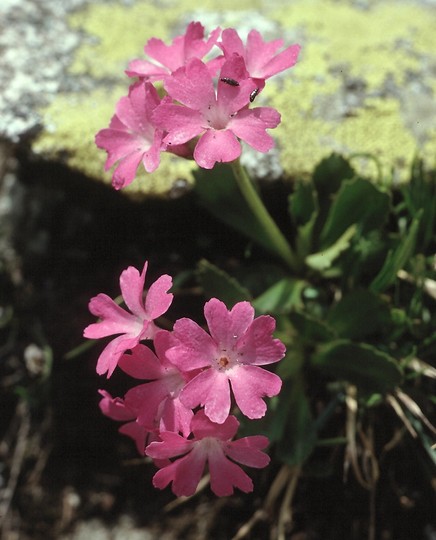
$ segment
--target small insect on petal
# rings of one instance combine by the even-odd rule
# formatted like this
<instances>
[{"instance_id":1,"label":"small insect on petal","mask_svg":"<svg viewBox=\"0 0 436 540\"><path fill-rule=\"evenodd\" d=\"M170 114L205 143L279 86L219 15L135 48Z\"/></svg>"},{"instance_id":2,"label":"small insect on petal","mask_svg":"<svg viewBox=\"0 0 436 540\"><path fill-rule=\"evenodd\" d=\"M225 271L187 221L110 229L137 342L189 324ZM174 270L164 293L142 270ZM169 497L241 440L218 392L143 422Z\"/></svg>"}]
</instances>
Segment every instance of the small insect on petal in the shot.
<instances>
[{"instance_id":1,"label":"small insect on petal","mask_svg":"<svg viewBox=\"0 0 436 540\"><path fill-rule=\"evenodd\" d=\"M249 99L251 103L252 103L258 94L260 90L258 89L260 88L255 88L250 94Z\"/></svg>"},{"instance_id":2,"label":"small insect on petal","mask_svg":"<svg viewBox=\"0 0 436 540\"><path fill-rule=\"evenodd\" d=\"M231 78L226 77L222 77L221 79L220 77L221 82L228 84L228 85L236 87L239 86L239 82Z\"/></svg>"}]
</instances>

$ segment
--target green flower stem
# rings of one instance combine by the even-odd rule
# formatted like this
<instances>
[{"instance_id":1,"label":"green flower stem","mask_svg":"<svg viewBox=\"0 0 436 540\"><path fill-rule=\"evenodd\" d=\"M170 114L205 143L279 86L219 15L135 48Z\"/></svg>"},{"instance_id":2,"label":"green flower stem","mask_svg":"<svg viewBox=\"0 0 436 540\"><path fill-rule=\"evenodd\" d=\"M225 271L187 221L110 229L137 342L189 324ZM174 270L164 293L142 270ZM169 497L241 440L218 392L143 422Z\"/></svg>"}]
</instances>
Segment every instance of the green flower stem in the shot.
<instances>
[{"instance_id":1,"label":"green flower stem","mask_svg":"<svg viewBox=\"0 0 436 540\"><path fill-rule=\"evenodd\" d=\"M298 262L291 247L273 219L266 209L262 201L254 187L246 171L238 159L231 163L234 175L240 190L248 205L268 236L271 242L271 246L274 250L288 265L292 270L296 271L298 267Z\"/></svg>"}]
</instances>

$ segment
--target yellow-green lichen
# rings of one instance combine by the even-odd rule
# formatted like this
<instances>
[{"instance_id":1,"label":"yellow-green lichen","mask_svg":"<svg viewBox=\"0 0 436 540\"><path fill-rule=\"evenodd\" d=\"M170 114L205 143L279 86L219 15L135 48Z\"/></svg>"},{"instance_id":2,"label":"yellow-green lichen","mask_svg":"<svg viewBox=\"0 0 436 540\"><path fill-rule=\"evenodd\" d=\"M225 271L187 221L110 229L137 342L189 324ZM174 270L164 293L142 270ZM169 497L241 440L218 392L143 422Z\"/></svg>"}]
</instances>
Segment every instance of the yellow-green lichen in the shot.
<instances>
[{"instance_id":1,"label":"yellow-green lichen","mask_svg":"<svg viewBox=\"0 0 436 540\"><path fill-rule=\"evenodd\" d=\"M72 73L88 73L97 78L107 76L111 78L121 76L130 59L144 57L143 48L148 39L156 37L169 43L174 36L174 27L179 27L182 34L186 16L190 12L198 12L198 2L193 0L166 1L164 5L147 1L139 1L130 6L122 6L114 4L99 4L91 5L71 16L70 23L72 27L82 31L93 38L85 41L78 51L71 69ZM201 11L205 13L209 11L214 12L218 9L223 11L234 10L255 9L259 1L254 3L247 0L240 0L237 6L230 0L217 2L216 0L203 0L201 4Z\"/></svg>"},{"instance_id":2,"label":"yellow-green lichen","mask_svg":"<svg viewBox=\"0 0 436 540\"><path fill-rule=\"evenodd\" d=\"M104 77L122 77L130 59L143 57L143 47L149 38L157 36L164 40L168 39L170 26L177 20L180 10L176 7L172 10L165 10L146 2L140 2L131 6L122 6L114 4L103 4L89 5L86 9L71 16L70 22L71 26L83 32L92 39L85 39L83 44L78 50L71 68L72 73L87 73L97 78Z\"/></svg>"},{"instance_id":3,"label":"yellow-green lichen","mask_svg":"<svg viewBox=\"0 0 436 540\"><path fill-rule=\"evenodd\" d=\"M436 20L434 12L408 4L390 3L382 3L368 10L360 10L347 4L328 0L298 0L278 9L270 15L286 27L292 26L303 28L308 43L313 43L319 55L318 62L313 64L309 58L300 71L302 76L322 75L335 65L349 66L351 75L362 77L371 89L378 87L383 83L388 74L397 82L402 84L406 70L416 70L419 66L419 59L413 54L407 54L409 49L416 53L433 51L432 49L422 50L422 43L430 43ZM433 48L436 43L433 36ZM419 44L415 48L415 41Z\"/></svg>"},{"instance_id":4,"label":"yellow-green lichen","mask_svg":"<svg viewBox=\"0 0 436 540\"><path fill-rule=\"evenodd\" d=\"M360 152L370 154L379 159L384 168L385 176L389 173L388 168L392 167L398 170L404 168L405 164L411 163L416 153L416 142L409 132L405 129L400 114L398 100L377 98L366 100L364 109L360 110L355 116L335 127L334 136L339 151L347 154ZM402 152L397 152L400 147Z\"/></svg>"},{"instance_id":5,"label":"yellow-green lichen","mask_svg":"<svg viewBox=\"0 0 436 540\"><path fill-rule=\"evenodd\" d=\"M405 122L401 99L402 88L414 77L436 95L436 83L429 66L436 65L435 11L411 4L372 0L367 10L357 9L350 1L316 0L296 0L292 2L274 3L258 0L240 0L236 7L233 1L204 0L200 8L194 0L168 0L162 5L141 0L130 6L111 4L95 4L71 16L71 26L84 33L83 45L79 48L71 68L72 75L92 75L97 89L90 93L71 96L61 95L43 112L46 129L35 143L35 150L47 155L68 154L68 164L91 176L109 181L112 174L102 172L106 154L94 146L94 135L100 129L107 126L118 97L126 93L130 81L122 74L129 60L143 57L143 46L150 37L158 37L167 42L182 31L190 19L205 20L206 24L226 26L230 20L234 26L247 28L247 16L251 25L270 23L290 43L296 35L302 46L299 62L292 70L270 81L254 105L272 105L282 114L282 124L272 132L280 147L282 165L288 177L311 172L319 160L335 150L349 154L370 152L378 157L386 174L393 168L406 170L417 150L433 160L436 154L436 129L417 139L410 122ZM151 175L143 174L130 187L131 192L163 193L169 190L174 180L181 177L189 182L194 164L163 153L161 167ZM361 81L362 92L355 104L344 114L339 106L349 80ZM385 89L390 85L398 90L394 92Z\"/></svg>"},{"instance_id":6,"label":"yellow-green lichen","mask_svg":"<svg viewBox=\"0 0 436 540\"><path fill-rule=\"evenodd\" d=\"M366 94L382 93L383 85L390 81L400 89L412 72L418 73L422 69L420 54L436 53L436 42L434 31L436 16L432 11L414 6L395 3L384 3L367 10L359 10L343 3L329 1L301 0L277 9L271 16L284 25L297 27L305 38L299 63L280 92L270 94L270 103L282 112L283 123L278 131L284 169L290 174L309 172L320 158L334 150L349 154L372 152L379 158L386 174L393 168L405 169L416 154L418 143L404 124L399 99L393 98L362 99L362 104L354 109L348 117L332 119L328 114L320 115L314 106L323 99L331 99L334 108L334 93L339 91L341 78L355 78L363 82ZM419 149L425 156L430 155L434 139L429 132L427 142ZM433 43L433 48L425 50L423 45Z\"/></svg>"}]
</instances>

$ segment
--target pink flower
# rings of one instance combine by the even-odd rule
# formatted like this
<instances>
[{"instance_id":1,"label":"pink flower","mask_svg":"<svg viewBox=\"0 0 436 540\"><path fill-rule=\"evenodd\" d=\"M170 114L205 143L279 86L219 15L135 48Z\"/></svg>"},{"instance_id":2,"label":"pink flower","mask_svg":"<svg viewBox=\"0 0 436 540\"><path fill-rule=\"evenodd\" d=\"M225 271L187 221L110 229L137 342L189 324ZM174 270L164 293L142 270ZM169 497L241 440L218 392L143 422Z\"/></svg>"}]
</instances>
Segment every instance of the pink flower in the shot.
<instances>
[{"instance_id":1,"label":"pink flower","mask_svg":"<svg viewBox=\"0 0 436 540\"><path fill-rule=\"evenodd\" d=\"M171 333L167 331L158 331L154 339L155 354L146 346L139 344L133 349L131 354L123 354L118 363L119 367L129 375L139 379L147 379L151 381L137 386L129 390L125 397L126 405L137 411L137 422L148 429L153 430L181 432L187 437L190 432L190 424L193 414L192 410L181 403L179 397L180 391L191 377L183 373L166 359L165 353L171 344Z\"/></svg>"},{"instance_id":2,"label":"pink flower","mask_svg":"<svg viewBox=\"0 0 436 540\"><path fill-rule=\"evenodd\" d=\"M185 66L188 61L193 58L197 58L202 59L211 49L216 43L221 31L220 28L216 28L205 42L204 37L204 27L198 22L191 22L188 26L184 35L179 36L173 39L171 45L166 45L162 40L155 38L150 39L144 48L144 52L151 58L157 61L158 64L145 60L137 59L130 62L126 74L131 77L140 77L145 78L151 81L164 80L166 77L179 68ZM215 74L217 70L222 62L222 56L207 63L211 74Z\"/></svg>"},{"instance_id":3,"label":"pink flower","mask_svg":"<svg viewBox=\"0 0 436 540\"><path fill-rule=\"evenodd\" d=\"M164 141L168 146L181 144L200 136L199 140L196 144L193 155L196 162L203 168L211 169L216 162L232 162L241 155L241 147L238 137L260 152L268 152L274 145L274 140L265 130L269 128L274 128L280 123L280 114L274 109L265 107L248 109L251 94L256 87L255 83L248 78L242 57L235 55L224 64L219 78L217 94L215 92L213 80L206 66L198 59L191 60L185 68L181 68L165 81L165 88L171 97L183 105L163 103L154 111L153 119L157 126L167 131ZM236 81L237 85L226 84L223 79Z\"/></svg>"},{"instance_id":4,"label":"pink flower","mask_svg":"<svg viewBox=\"0 0 436 540\"><path fill-rule=\"evenodd\" d=\"M91 313L103 320L85 327L84 337L95 339L117 334L121 334L108 344L99 357L97 365L97 373L101 375L107 372L107 378L111 376L122 354L127 350L135 347L142 339L153 339L158 328L152 321L165 313L171 304L174 295L167 292L173 284L170 276L164 275L158 278L150 287L144 300L143 294L147 265L146 261L141 274L135 267L129 267L120 274L120 286L124 302L132 313L128 312L115 303L110 297L102 293L91 299L89 306Z\"/></svg>"},{"instance_id":5,"label":"pink flower","mask_svg":"<svg viewBox=\"0 0 436 540\"><path fill-rule=\"evenodd\" d=\"M223 51L226 59L231 57L235 53L243 57L250 77L255 80L259 89L263 89L266 79L295 65L301 47L295 44L278 53L276 52L283 46L283 40L279 39L268 42L263 41L261 34L255 30L251 30L248 35L246 47L243 43L236 30L231 28L222 31L221 42L217 44Z\"/></svg>"},{"instance_id":6,"label":"pink flower","mask_svg":"<svg viewBox=\"0 0 436 540\"><path fill-rule=\"evenodd\" d=\"M163 135L162 129L157 129L152 121L152 112L161 102L156 90L150 83L138 82L130 87L128 96L121 97L116 106L116 114L112 117L109 128L100 130L95 137L95 142L98 147L104 149L108 154L104 170L110 169L115 163L119 162L114 171L112 181L115 189L119 189L130 184L134 179L138 166L142 162L146 171L151 172L157 168L160 162L160 151L166 148L162 143ZM163 102L170 99L165 97Z\"/></svg>"},{"instance_id":7,"label":"pink flower","mask_svg":"<svg viewBox=\"0 0 436 540\"><path fill-rule=\"evenodd\" d=\"M156 439L156 436L136 422L136 412L131 408L120 398L113 398L106 390L99 390L99 393L103 396L99 404L101 410L104 415L114 420L127 422L119 428L119 432L132 438L135 442L139 454L143 456L146 445Z\"/></svg>"},{"instance_id":8,"label":"pink flower","mask_svg":"<svg viewBox=\"0 0 436 540\"><path fill-rule=\"evenodd\" d=\"M146 454L155 459L173 458L183 456L168 465L161 468L153 477L153 485L162 490L172 481L172 491L178 496L189 496L194 494L206 465L209 466L211 489L218 496L225 496L232 495L235 486L246 493L253 490L253 483L249 477L235 462L257 468L262 468L268 465L270 458L262 450L267 446L269 442L266 436L251 436L232 441L240 424L234 416L229 416L224 423L219 425L212 422L205 416L204 411L200 410L195 414L191 424L194 437L189 440L173 432L164 432L159 435L163 442L154 442L147 446Z\"/></svg>"},{"instance_id":9,"label":"pink flower","mask_svg":"<svg viewBox=\"0 0 436 540\"><path fill-rule=\"evenodd\" d=\"M211 336L192 320L183 318L175 322L173 334L179 343L168 350L166 354L168 359L183 371L203 368L203 370L187 383L180 395L180 400L188 407L205 406L205 413L211 421L221 424L225 421L229 414L231 403L230 384L237 404L243 414L251 419L261 418L265 414L266 405L262 398L266 396L271 397L277 395L281 388L281 379L275 374L258 367L279 361L285 355L285 347L280 340L271 338L276 324L271 316L260 316L254 320L254 308L247 302L237 303L230 312L223 303L215 298L205 304L204 312Z\"/></svg>"}]
</instances>

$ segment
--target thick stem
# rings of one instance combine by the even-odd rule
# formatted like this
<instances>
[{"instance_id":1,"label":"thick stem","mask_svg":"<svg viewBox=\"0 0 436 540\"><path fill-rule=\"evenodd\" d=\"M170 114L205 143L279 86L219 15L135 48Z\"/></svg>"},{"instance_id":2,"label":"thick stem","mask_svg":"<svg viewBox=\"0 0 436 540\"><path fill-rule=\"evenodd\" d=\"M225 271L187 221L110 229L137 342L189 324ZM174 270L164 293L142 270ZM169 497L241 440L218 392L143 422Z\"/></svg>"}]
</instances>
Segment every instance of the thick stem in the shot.
<instances>
[{"instance_id":1,"label":"thick stem","mask_svg":"<svg viewBox=\"0 0 436 540\"><path fill-rule=\"evenodd\" d=\"M238 186L248 205L269 238L271 242L271 246L274 250L276 254L280 256L294 272L298 267L298 262L289 244L273 219L266 209L262 201L254 187L246 171L238 159L231 163L232 167Z\"/></svg>"}]
</instances>

